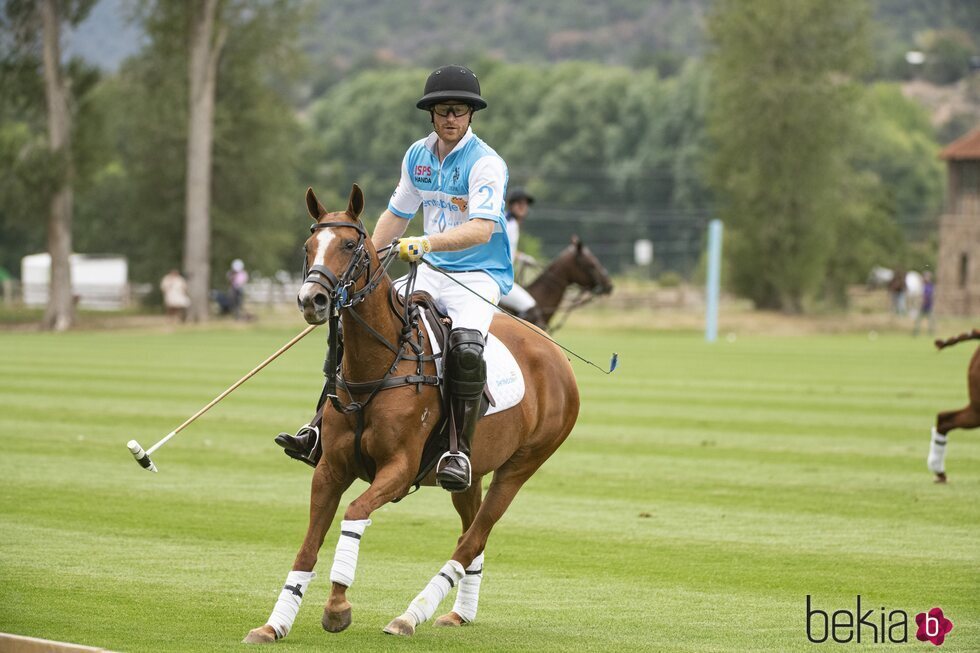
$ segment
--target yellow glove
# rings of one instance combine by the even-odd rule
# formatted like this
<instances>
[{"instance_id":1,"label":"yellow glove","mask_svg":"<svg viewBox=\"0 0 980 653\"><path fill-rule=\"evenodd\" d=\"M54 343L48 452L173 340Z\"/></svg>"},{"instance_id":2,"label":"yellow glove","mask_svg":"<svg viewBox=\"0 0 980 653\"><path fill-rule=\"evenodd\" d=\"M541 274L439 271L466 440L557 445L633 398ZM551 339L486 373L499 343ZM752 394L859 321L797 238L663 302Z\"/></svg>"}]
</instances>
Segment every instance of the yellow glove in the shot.
<instances>
[{"instance_id":1,"label":"yellow glove","mask_svg":"<svg viewBox=\"0 0 980 653\"><path fill-rule=\"evenodd\" d=\"M413 262L418 260L431 251L431 245L429 239L424 237L414 237L402 238L398 240L399 258L404 261L409 262Z\"/></svg>"}]
</instances>

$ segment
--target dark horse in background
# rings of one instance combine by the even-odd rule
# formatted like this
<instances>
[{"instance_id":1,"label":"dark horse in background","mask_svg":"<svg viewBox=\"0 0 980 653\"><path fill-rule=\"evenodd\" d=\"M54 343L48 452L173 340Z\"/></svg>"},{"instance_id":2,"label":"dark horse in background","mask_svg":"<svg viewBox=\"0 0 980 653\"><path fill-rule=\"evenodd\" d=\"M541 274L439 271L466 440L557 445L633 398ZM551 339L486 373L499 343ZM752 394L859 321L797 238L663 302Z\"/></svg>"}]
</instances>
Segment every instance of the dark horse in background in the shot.
<instances>
[{"instance_id":1,"label":"dark horse in background","mask_svg":"<svg viewBox=\"0 0 980 653\"><path fill-rule=\"evenodd\" d=\"M573 235L570 243L525 289L533 297L537 305L537 311L530 311L523 317L540 328L547 330L552 328L552 322L559 310L563 308L566 317L572 310L581 306L597 296L610 294L614 288L607 271L594 254L584 244L579 237ZM571 285L579 289L579 296L563 307L562 305L566 292ZM501 300L502 307L507 302L505 298ZM560 327L560 323L554 328Z\"/></svg>"},{"instance_id":2,"label":"dark horse in background","mask_svg":"<svg viewBox=\"0 0 980 653\"><path fill-rule=\"evenodd\" d=\"M345 510L330 576L332 587L321 622L328 632L341 632L351 624L352 607L346 594L354 579L359 547L372 515L379 507L406 496L414 481L428 436L440 421L442 410L439 388L423 380L437 375L430 337L420 337L417 320L406 320L391 280L359 218L365 199L355 184L345 211L327 213L310 188L305 199L314 223L305 246L308 275L297 300L307 323L341 320L345 347L336 395L324 409L320 432L327 434L312 480L309 528L268 622L248 633L246 643L270 643L288 634L313 575L319 552L343 494L358 477L370 484ZM450 495L462 523L462 532L452 556L403 613L383 628L389 634L412 635L418 625L429 619L451 590L458 587L454 609L435 620L437 626L458 626L475 619L485 548L491 531L524 484L564 441L577 421L580 399L571 364L557 345L506 316L497 315L489 330L515 357L525 382L525 394L518 404L480 419L471 446L472 482L468 490ZM492 479L484 497L482 477L492 472ZM422 483L434 485L434 471Z\"/></svg>"},{"instance_id":3,"label":"dark horse in background","mask_svg":"<svg viewBox=\"0 0 980 653\"><path fill-rule=\"evenodd\" d=\"M942 412L937 415L936 424L932 430L929 455L927 461L928 467L936 476L936 483L945 483L947 479L945 468L946 445L948 432L956 428L971 429L980 426L980 346L971 358L968 370L968 390L969 402L966 407L956 410ZM936 340L935 344L938 350L969 340L980 340L980 330L976 329L950 338Z\"/></svg>"}]
</instances>

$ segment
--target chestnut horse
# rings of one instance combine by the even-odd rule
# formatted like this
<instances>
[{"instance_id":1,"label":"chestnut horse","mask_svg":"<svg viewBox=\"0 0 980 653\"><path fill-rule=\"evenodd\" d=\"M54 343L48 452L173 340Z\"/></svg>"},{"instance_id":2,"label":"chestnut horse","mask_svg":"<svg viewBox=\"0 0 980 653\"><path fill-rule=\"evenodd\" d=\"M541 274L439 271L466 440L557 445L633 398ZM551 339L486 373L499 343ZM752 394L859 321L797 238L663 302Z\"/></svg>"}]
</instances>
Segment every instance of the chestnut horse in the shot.
<instances>
[{"instance_id":1,"label":"chestnut horse","mask_svg":"<svg viewBox=\"0 0 980 653\"><path fill-rule=\"evenodd\" d=\"M935 483L946 483L945 461L947 438L947 433L955 428L971 429L980 426L980 346L971 358L968 370L968 386L969 404L962 409L938 413L931 435L930 450L927 462L928 467L936 476ZM980 339L980 330L975 329L970 332L949 338L936 340L935 344L938 350L969 340Z\"/></svg>"},{"instance_id":2,"label":"chestnut horse","mask_svg":"<svg viewBox=\"0 0 980 653\"><path fill-rule=\"evenodd\" d=\"M341 366L342 388L333 406L359 400L363 409L345 412L327 407L322 418L323 452L312 478L309 528L268 623L249 632L246 643L269 643L288 634L318 558L318 554L342 496L357 477L370 483L369 487L346 507L331 574L332 589L321 622L328 632L340 632L350 625L352 611L347 592L354 579L358 549L374 510L407 494L418 470L425 440L441 417L440 393L435 385L399 385L374 393L355 389L375 385L368 382L418 374L418 365L429 379L437 374L428 337L415 340L415 355L404 334L412 328L396 313L393 286L374 246L358 218L365 204L360 187L353 185L346 211L327 213L310 188L306 193L308 211L316 222L305 245L308 276L297 297L306 322L317 325L338 314L343 328L345 354ZM496 316L490 330L513 354L523 371L527 391L518 405L480 419L471 447L472 482L468 490L451 496L462 523L462 534L451 558L405 611L383 629L388 634L413 635L418 624L430 618L452 587L459 586L453 610L437 619L435 625L458 626L475 619L485 546L494 524L500 519L521 487L567 438L579 414L579 393L570 363L557 346L506 316ZM484 498L482 477L494 473ZM435 485L431 472L424 485ZM386 345L399 342L396 350Z\"/></svg>"}]
</instances>

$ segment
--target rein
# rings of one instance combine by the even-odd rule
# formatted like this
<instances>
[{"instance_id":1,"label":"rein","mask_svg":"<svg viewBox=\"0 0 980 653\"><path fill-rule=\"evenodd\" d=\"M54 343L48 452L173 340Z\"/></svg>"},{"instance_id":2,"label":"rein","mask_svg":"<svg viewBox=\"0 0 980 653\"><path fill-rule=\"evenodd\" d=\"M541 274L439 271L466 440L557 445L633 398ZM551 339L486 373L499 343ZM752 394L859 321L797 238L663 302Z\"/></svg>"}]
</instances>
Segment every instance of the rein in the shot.
<instances>
[{"instance_id":1,"label":"rein","mask_svg":"<svg viewBox=\"0 0 980 653\"><path fill-rule=\"evenodd\" d=\"M593 362L581 356L552 338L548 334L520 318L501 310L494 304L455 278L445 270L423 258L419 259L431 268L474 296L480 301L490 304L504 316L511 319L536 335L552 343L567 353L607 375L611 374L616 368L618 364L618 354L614 352L611 359L608 371Z\"/></svg>"},{"instance_id":2,"label":"rein","mask_svg":"<svg viewBox=\"0 0 980 653\"><path fill-rule=\"evenodd\" d=\"M548 331L552 332L556 331L563 327L573 311L586 305L595 299L598 294L594 289L586 289L579 287L578 292L575 298L556 309L556 314L562 310L562 315Z\"/></svg>"}]
</instances>

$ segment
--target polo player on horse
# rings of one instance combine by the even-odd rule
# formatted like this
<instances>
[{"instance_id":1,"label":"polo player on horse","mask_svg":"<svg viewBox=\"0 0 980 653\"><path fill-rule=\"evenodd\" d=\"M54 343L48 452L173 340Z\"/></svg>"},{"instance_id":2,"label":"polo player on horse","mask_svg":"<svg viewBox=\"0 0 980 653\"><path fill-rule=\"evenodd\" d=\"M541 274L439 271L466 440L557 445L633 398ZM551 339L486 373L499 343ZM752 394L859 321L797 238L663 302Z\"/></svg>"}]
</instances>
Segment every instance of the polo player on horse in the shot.
<instances>
[{"instance_id":1,"label":"polo player on horse","mask_svg":"<svg viewBox=\"0 0 980 653\"><path fill-rule=\"evenodd\" d=\"M452 492L462 492L470 486L470 445L480 413L483 390L487 379L484 346L499 298L512 289L513 271L504 213L508 171L503 159L471 130L473 112L487 107L476 74L464 67L450 64L430 73L416 107L428 111L435 131L411 145L402 160L400 180L371 237L377 248L396 240L400 258L411 263L422 258L448 274L423 266L419 268L414 289L428 292L453 321L446 352L445 378L458 437L458 451L444 455L437 468L436 479L440 486ZM294 436L283 433L275 439L290 456L314 465L319 457L319 415ZM420 205L423 212L423 237L401 237Z\"/></svg>"}]
</instances>

